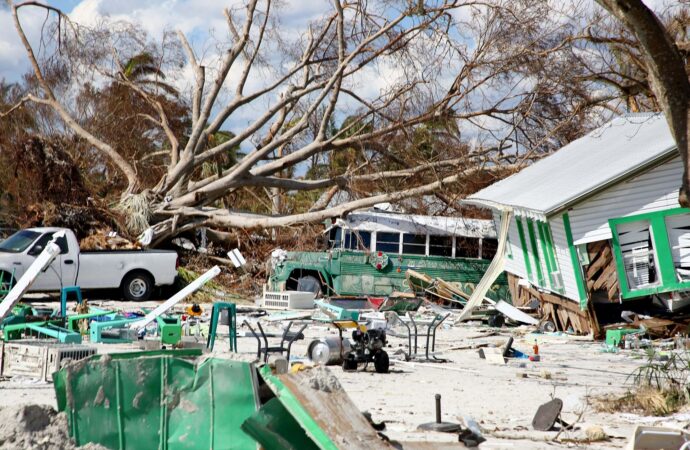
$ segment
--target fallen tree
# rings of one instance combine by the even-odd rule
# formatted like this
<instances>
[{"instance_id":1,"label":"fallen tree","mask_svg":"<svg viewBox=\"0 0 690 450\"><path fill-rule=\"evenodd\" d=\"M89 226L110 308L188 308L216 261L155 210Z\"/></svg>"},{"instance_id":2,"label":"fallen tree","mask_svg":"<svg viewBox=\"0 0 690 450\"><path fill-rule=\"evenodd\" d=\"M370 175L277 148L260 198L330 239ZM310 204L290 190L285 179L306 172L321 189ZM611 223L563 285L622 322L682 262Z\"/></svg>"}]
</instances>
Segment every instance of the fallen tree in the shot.
<instances>
[{"instance_id":1,"label":"fallen tree","mask_svg":"<svg viewBox=\"0 0 690 450\"><path fill-rule=\"evenodd\" d=\"M246 229L287 226L344 215L356 209L433 193L447 194L451 187L480 177L487 183L566 143L579 130L586 129L586 111L610 98L579 98L565 101L560 90L565 83L525 83L549 55L559 52L571 36L558 20L544 20L550 12L546 4L521 5L499 0L481 4L456 0L408 3L333 1L332 10L308 25L298 38L289 40L281 30L272 0L248 0L242 10L224 10L229 37L217 59L201 58L184 34L166 35L159 46L152 43L131 26L115 24L90 29L74 23L58 9L32 1L17 3L8 0L14 22L31 64L35 85L4 116L34 103L50 109L101 165L118 173L123 182L117 204L133 234L152 227L156 242L201 227ZM155 151L143 156L126 153L114 134L103 133L102 126L128 113L151 128L141 131L143 139L156 134ZM20 11L27 7L44 8L56 18L51 29L54 54L49 58L37 56L20 22ZM96 102L104 91L129 91L125 108L113 108L107 122L93 119L87 112L101 109ZM91 95L60 95L59 86L45 75L50 67L66 71L73 82L88 80ZM193 74L188 95L182 96L162 74L179 71L184 64ZM363 85L384 73L391 74L374 94ZM161 177L151 180L152 169L140 163L145 157L159 161ZM331 201L340 190L352 194L350 200L333 206ZM188 120L177 120L180 105L187 105ZM238 127L236 117L249 111L251 118ZM289 206L279 200L288 192L294 201Z\"/></svg>"}]
</instances>

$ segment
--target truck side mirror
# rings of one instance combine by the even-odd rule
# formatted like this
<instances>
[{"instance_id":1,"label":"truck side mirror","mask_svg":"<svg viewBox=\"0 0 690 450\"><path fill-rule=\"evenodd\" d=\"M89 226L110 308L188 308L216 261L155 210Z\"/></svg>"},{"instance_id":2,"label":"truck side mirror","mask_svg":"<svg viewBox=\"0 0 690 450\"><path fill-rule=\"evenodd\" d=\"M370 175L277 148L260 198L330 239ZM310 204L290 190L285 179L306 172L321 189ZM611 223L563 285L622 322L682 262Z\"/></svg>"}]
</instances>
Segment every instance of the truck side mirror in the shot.
<instances>
[{"instance_id":1,"label":"truck side mirror","mask_svg":"<svg viewBox=\"0 0 690 450\"><path fill-rule=\"evenodd\" d=\"M27 253L32 256L36 256L40 254L43 251L44 247L43 245L39 244L37 244Z\"/></svg>"}]
</instances>

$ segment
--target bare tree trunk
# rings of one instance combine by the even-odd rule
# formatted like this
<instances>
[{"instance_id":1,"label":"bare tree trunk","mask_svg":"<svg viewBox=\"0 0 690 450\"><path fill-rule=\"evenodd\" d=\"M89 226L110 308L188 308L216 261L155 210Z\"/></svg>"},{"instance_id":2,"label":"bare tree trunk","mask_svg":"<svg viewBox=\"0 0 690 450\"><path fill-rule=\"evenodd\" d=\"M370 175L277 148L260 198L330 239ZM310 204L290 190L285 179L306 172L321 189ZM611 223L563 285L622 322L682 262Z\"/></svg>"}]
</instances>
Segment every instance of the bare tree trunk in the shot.
<instances>
[{"instance_id":1,"label":"bare tree trunk","mask_svg":"<svg viewBox=\"0 0 690 450\"><path fill-rule=\"evenodd\" d=\"M641 0L596 0L602 6L623 23L630 32L634 34L641 44L647 63L651 86L668 122L683 162L684 171L679 196L680 206L689 207L690 181L690 159L689 154L690 132L690 82L685 67L684 59L671 36L659 19Z\"/></svg>"}]
</instances>

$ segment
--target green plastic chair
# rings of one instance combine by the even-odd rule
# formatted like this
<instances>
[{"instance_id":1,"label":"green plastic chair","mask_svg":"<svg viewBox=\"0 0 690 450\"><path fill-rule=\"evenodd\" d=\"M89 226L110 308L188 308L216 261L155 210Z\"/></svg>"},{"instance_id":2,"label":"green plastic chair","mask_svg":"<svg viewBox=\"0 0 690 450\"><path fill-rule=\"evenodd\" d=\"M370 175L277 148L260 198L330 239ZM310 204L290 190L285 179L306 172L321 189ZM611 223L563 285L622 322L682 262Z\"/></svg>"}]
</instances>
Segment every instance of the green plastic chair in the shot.
<instances>
[{"instance_id":1,"label":"green plastic chair","mask_svg":"<svg viewBox=\"0 0 690 450\"><path fill-rule=\"evenodd\" d=\"M230 350L237 353L237 337L236 306L234 303L218 302L219 303L214 303L212 312L211 321L209 327L209 333L207 343L207 347L209 350L213 350L216 336L216 331L218 326L221 310L228 310L229 342Z\"/></svg>"}]
</instances>

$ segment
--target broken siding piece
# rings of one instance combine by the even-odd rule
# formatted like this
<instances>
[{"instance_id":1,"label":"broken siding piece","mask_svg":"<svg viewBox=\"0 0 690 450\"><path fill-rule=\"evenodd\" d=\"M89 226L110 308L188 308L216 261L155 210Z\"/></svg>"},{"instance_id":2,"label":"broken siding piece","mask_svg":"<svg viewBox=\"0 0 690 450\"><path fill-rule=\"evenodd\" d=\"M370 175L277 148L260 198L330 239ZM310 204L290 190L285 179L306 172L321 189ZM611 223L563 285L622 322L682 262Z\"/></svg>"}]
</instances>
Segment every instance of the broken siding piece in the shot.
<instances>
[{"instance_id":1,"label":"broken siding piece","mask_svg":"<svg viewBox=\"0 0 690 450\"><path fill-rule=\"evenodd\" d=\"M336 380L332 380L327 368L310 369L285 375L274 375L269 366L263 366L260 372L262 377L276 395L278 399L320 449L336 449L368 450L372 448L393 449L391 445L381 439Z\"/></svg>"}]
</instances>

